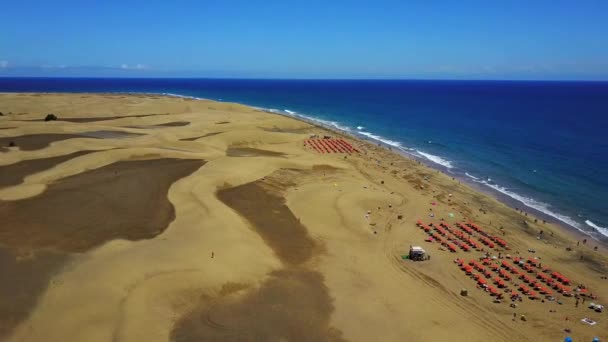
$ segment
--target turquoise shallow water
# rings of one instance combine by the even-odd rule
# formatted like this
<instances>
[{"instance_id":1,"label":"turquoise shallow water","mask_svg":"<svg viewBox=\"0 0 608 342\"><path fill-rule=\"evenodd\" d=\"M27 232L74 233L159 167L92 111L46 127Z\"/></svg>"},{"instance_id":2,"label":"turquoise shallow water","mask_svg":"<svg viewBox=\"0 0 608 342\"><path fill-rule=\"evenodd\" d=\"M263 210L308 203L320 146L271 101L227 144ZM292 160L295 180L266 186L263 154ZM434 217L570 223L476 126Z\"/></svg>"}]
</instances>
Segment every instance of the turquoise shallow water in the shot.
<instances>
[{"instance_id":1,"label":"turquoise shallow water","mask_svg":"<svg viewBox=\"0 0 608 342\"><path fill-rule=\"evenodd\" d=\"M367 81L191 79L156 79L0 78L0 91L63 92L142 92L165 93L243 103L288 115L304 117L365 138L380 141L489 191L508 201L510 205L534 208L551 220L587 233L598 239L608 240L608 141L606 133L608 126L608 82L426 81Z\"/></svg>"}]
</instances>

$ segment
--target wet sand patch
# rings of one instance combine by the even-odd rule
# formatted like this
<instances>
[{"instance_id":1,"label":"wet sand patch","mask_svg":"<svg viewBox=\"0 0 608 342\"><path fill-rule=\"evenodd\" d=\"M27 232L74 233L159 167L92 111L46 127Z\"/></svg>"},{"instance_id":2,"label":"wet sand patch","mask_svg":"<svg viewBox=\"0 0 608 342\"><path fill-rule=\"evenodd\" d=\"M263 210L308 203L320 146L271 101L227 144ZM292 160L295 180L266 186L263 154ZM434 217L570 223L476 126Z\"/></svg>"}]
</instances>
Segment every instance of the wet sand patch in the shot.
<instances>
[{"instance_id":1,"label":"wet sand patch","mask_svg":"<svg viewBox=\"0 0 608 342\"><path fill-rule=\"evenodd\" d=\"M66 161L80 156L95 152L97 151L80 151L74 153L55 157L26 160L12 164L3 166L0 166L0 187L6 187L20 184L26 176L46 170Z\"/></svg>"},{"instance_id":2,"label":"wet sand patch","mask_svg":"<svg viewBox=\"0 0 608 342\"><path fill-rule=\"evenodd\" d=\"M284 153L278 152L259 149L246 147L229 147L226 151L226 155L230 157L253 157L258 156L279 157L283 157L287 156Z\"/></svg>"},{"instance_id":3,"label":"wet sand patch","mask_svg":"<svg viewBox=\"0 0 608 342\"><path fill-rule=\"evenodd\" d=\"M194 141L199 139L216 135L223 133L224 132L213 132L200 136L196 137L186 138L180 139L180 141Z\"/></svg>"},{"instance_id":4,"label":"wet sand patch","mask_svg":"<svg viewBox=\"0 0 608 342\"><path fill-rule=\"evenodd\" d=\"M178 320L171 334L171 340L175 342L216 341L345 341L340 331L331 327L329 323L334 304L323 281L323 276L318 272L298 268L272 272L267 280L258 288L241 295L233 295L216 298L203 297L198 309Z\"/></svg>"},{"instance_id":5,"label":"wet sand patch","mask_svg":"<svg viewBox=\"0 0 608 342\"><path fill-rule=\"evenodd\" d=\"M294 265L302 264L310 259L318 248L306 229L286 205L283 197L269 190L261 181L257 181L232 188L223 189L217 192L217 196L222 202L233 209L250 222L253 229L263 238L266 243L284 263Z\"/></svg>"},{"instance_id":6,"label":"wet sand patch","mask_svg":"<svg viewBox=\"0 0 608 342\"><path fill-rule=\"evenodd\" d=\"M49 185L46 191L34 197L16 201L0 201L0 216L3 220L0 230L0 240L3 244L24 250L47 248L69 252L82 252L110 240L121 238L132 240L152 238L164 231L175 215L174 207L167 198L168 189L175 181L192 173L205 163L201 160L175 159L155 159L117 162L106 166L62 179Z\"/></svg>"}]
</instances>

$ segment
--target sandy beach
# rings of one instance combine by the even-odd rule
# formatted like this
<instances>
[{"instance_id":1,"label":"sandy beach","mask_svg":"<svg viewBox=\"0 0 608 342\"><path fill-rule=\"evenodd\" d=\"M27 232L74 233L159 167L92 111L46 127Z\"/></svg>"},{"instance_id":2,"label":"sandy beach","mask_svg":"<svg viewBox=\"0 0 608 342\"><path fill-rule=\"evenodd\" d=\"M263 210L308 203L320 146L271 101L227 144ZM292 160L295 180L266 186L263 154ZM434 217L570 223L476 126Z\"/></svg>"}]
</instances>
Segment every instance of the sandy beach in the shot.
<instances>
[{"instance_id":1,"label":"sandy beach","mask_svg":"<svg viewBox=\"0 0 608 342\"><path fill-rule=\"evenodd\" d=\"M587 308L590 302L608 305L608 256L604 246L583 236L510 207L441 172L375 144L297 120L237 104L156 95L98 94L0 94L0 224L0 341L117 341L560 341L571 335L575 341L590 341L596 336L608 340L608 314ZM515 268L535 279L531 283L514 276L499 291L503 297L499 302L456 265L455 259L480 262L486 252L490 260L487 265L531 260L542 265L528 273L522 265ZM484 245L478 250L450 252L446 245L425 241L429 235L415 223L419 220L437 228L442 221L457 232L457 223L474 223L484 231L470 234L478 243L486 236L507 240L508 248ZM567 276L572 294L580 295L575 286L584 284L588 295L579 299L552 291L551 300L543 294L533 301L519 286L534 287L536 274L557 272ZM319 150L308 143L313 135L343 141L358 151L335 146L336 151ZM425 247L431 260L416 262L404 258L412 245ZM56 114L58 121L43 121L48 113ZM522 300L510 301L512 290L521 295ZM485 280L492 286L498 270ZM596 322L592 325L582 322L583 317Z\"/></svg>"}]
</instances>

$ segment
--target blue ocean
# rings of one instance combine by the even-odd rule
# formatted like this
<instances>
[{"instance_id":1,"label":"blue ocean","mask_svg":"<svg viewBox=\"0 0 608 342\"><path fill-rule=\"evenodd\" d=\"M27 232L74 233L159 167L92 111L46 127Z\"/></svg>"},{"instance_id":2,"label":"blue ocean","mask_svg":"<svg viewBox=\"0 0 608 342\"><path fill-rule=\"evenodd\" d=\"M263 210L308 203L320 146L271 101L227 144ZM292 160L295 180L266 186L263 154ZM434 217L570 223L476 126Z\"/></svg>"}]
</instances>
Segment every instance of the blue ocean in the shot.
<instances>
[{"instance_id":1,"label":"blue ocean","mask_svg":"<svg viewBox=\"0 0 608 342\"><path fill-rule=\"evenodd\" d=\"M390 146L484 189L513 206L528 207L544 214L547 219L576 229L604 241L608 241L608 90L608 82L471 81L303 80L173 79L15 78L0 78L0 92L135 92L160 93L242 103L287 115L303 117Z\"/></svg>"}]
</instances>

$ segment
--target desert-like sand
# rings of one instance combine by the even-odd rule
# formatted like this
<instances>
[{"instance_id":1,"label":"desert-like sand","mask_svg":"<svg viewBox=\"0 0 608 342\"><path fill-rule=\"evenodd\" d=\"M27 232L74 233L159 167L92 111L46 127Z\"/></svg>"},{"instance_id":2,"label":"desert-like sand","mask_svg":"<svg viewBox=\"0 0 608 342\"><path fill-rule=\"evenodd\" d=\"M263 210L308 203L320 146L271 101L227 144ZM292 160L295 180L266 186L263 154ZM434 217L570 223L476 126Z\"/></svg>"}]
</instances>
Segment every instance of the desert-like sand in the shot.
<instances>
[{"instance_id":1,"label":"desert-like sand","mask_svg":"<svg viewBox=\"0 0 608 342\"><path fill-rule=\"evenodd\" d=\"M453 259L479 260L481 251L451 253L437 243L425 242L427 235L415 225L417 220L437 224L443 219L450 224L472 220L489 233L507 239L511 250L491 249L491 255L533 256L572 279L574 285L585 284L601 304L608 304L608 258L603 246L594 252L595 241L577 244L581 237L517 211L472 189L449 176L376 145L342 136L361 152L321 154L303 144L311 135L340 135L310 124L236 104L152 95L96 94L0 94L0 179L0 341L117 341L559 341L569 334L577 341L590 341L595 335L608 340L608 315L587 308L590 299L576 307L574 298L555 294L556 301L523 299L514 309L508 297L498 304L456 266ZM432 255L429 261L417 262L402 259L412 245L421 245ZM58 121L40 121L50 112L58 116ZM598 322L592 326L580 322L585 316ZM468 296L460 296L461 289L468 289ZM507 285L513 290L518 279Z\"/></svg>"}]
</instances>

